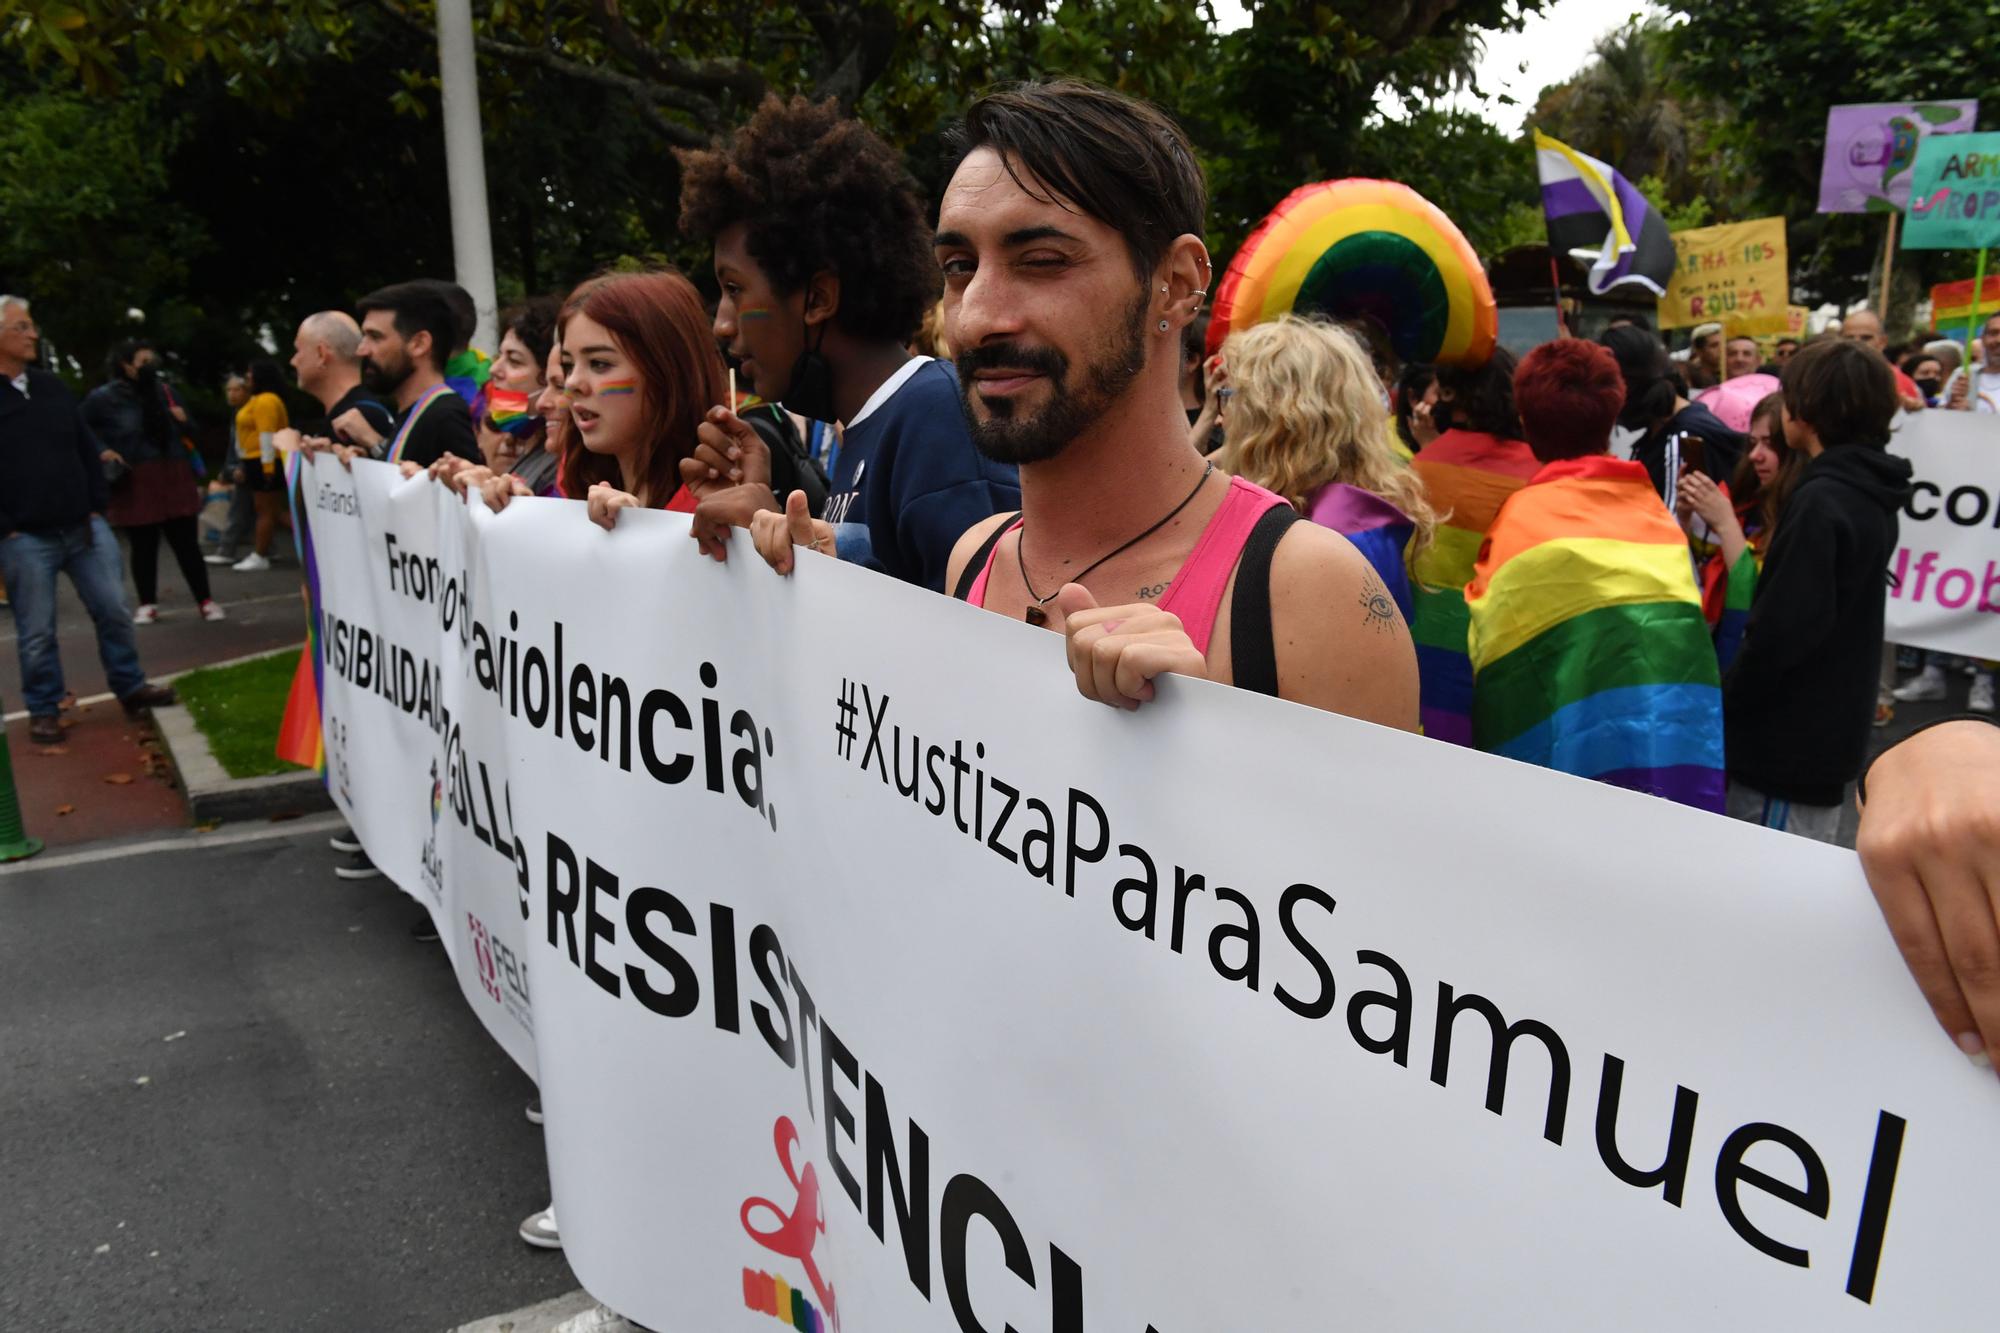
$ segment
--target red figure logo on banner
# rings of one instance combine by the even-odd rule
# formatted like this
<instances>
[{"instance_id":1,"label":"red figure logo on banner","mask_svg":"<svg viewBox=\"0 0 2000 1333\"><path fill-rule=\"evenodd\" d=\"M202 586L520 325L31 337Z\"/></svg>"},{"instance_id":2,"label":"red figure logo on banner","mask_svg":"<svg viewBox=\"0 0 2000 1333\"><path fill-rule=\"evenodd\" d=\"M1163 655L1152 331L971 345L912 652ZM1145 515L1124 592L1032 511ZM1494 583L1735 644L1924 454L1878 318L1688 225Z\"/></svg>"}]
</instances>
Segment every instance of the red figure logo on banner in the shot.
<instances>
[{"instance_id":1,"label":"red figure logo on banner","mask_svg":"<svg viewBox=\"0 0 2000 1333\"><path fill-rule=\"evenodd\" d=\"M774 1125L774 1141L778 1158L797 1199L789 1214L768 1198L752 1197L744 1202L739 1216L750 1237L769 1250L801 1263L829 1324L839 1327L834 1290L821 1275L812 1253L818 1236L826 1232L815 1168L809 1161L800 1169L793 1160L800 1138L791 1118L781 1116ZM776 1220L777 1226L762 1231L752 1221L753 1213L761 1209Z\"/></svg>"}]
</instances>

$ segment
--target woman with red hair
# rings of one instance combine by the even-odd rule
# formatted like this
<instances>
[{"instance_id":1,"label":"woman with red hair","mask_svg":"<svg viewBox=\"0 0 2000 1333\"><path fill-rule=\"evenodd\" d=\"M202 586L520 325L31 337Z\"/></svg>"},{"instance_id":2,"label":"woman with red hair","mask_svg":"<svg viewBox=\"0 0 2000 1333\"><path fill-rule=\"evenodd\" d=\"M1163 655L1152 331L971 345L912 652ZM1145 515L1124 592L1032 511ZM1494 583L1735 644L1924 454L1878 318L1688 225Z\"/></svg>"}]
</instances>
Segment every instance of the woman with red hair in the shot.
<instances>
[{"instance_id":1,"label":"woman with red hair","mask_svg":"<svg viewBox=\"0 0 2000 1333\"><path fill-rule=\"evenodd\" d=\"M558 332L569 420L557 481L564 496L589 500L591 520L610 529L619 509L633 506L692 512L696 498L682 486L680 463L693 454L704 415L726 396L723 361L709 332L708 315L693 284L674 271L603 274L580 285L564 304Z\"/></svg>"},{"instance_id":2,"label":"woman with red hair","mask_svg":"<svg viewBox=\"0 0 2000 1333\"><path fill-rule=\"evenodd\" d=\"M1718 668L1684 535L1653 486L1644 464L1608 457L1609 436L1624 401L1624 382L1613 354L1593 343L1566 338L1536 348L1522 360L1514 380L1514 399L1539 471L1499 507L1466 589L1473 685L1473 740L1479 749L1720 812L1724 793L1721 702Z\"/></svg>"}]
</instances>

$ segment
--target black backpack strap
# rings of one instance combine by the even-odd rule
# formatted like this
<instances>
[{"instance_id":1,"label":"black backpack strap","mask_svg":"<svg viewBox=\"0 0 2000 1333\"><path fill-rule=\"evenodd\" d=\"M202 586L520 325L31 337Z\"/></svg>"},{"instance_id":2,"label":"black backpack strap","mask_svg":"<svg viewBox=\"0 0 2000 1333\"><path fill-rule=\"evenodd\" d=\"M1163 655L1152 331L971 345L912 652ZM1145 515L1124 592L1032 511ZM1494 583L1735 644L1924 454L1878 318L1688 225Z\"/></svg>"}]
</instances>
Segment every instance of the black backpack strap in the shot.
<instances>
[{"instance_id":1,"label":"black backpack strap","mask_svg":"<svg viewBox=\"0 0 2000 1333\"><path fill-rule=\"evenodd\" d=\"M969 600L970 594L980 574L987 566L997 545L1019 517L1019 510L1008 515L982 543L961 571L952 596L959 600Z\"/></svg>"},{"instance_id":2,"label":"black backpack strap","mask_svg":"<svg viewBox=\"0 0 2000 1333\"><path fill-rule=\"evenodd\" d=\"M1278 504L1261 516L1252 528L1239 559L1231 605L1231 662L1234 687L1277 697L1279 690L1270 589L1270 573L1274 553L1289 527L1301 517L1289 504Z\"/></svg>"}]
</instances>

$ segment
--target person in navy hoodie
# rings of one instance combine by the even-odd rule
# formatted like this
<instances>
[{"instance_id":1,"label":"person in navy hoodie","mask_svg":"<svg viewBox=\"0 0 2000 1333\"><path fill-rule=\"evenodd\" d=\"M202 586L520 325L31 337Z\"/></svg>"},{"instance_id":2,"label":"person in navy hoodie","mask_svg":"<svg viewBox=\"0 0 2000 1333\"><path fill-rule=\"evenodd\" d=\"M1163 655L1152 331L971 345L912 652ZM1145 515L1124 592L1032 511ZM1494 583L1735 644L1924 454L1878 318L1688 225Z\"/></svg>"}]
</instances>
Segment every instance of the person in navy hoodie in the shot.
<instances>
[{"instance_id":1,"label":"person in navy hoodie","mask_svg":"<svg viewBox=\"0 0 2000 1333\"><path fill-rule=\"evenodd\" d=\"M907 350L939 283L924 200L895 151L860 123L841 115L835 103L772 96L726 146L683 153L682 230L712 242L719 295L713 331L738 367L739 385L805 419L840 423L840 440L830 460L826 519L837 555L939 592L954 543L970 526L1021 503L1015 468L980 455L964 419L954 366ZM701 429L703 447L683 467L683 477L701 501L692 527L704 550L721 560L727 528L746 526L754 512L784 508L769 486L769 448L725 406L717 406Z\"/></svg>"}]
</instances>

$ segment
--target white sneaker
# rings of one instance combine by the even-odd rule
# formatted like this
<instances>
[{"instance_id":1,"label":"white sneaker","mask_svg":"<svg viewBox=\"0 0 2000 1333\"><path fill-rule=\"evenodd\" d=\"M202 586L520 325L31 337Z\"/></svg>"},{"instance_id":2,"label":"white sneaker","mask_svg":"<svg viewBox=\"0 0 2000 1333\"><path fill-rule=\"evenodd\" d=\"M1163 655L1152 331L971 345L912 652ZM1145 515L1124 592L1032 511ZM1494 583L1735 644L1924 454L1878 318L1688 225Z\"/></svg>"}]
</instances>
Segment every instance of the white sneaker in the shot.
<instances>
[{"instance_id":1,"label":"white sneaker","mask_svg":"<svg viewBox=\"0 0 2000 1333\"><path fill-rule=\"evenodd\" d=\"M1975 677L1969 689L1967 706L1970 711L1991 714L1996 711L1996 699L1995 676L1991 673L1984 673Z\"/></svg>"},{"instance_id":2,"label":"white sneaker","mask_svg":"<svg viewBox=\"0 0 2000 1333\"><path fill-rule=\"evenodd\" d=\"M237 572L259 572L272 568L269 559L253 552L230 567Z\"/></svg>"},{"instance_id":3,"label":"white sneaker","mask_svg":"<svg viewBox=\"0 0 2000 1333\"><path fill-rule=\"evenodd\" d=\"M1945 674L1941 667L1933 664L1925 666L1920 673L1892 691L1893 698L1900 702L1924 702L1940 700L1946 697L1947 689Z\"/></svg>"},{"instance_id":4,"label":"white sneaker","mask_svg":"<svg viewBox=\"0 0 2000 1333\"><path fill-rule=\"evenodd\" d=\"M200 605L200 612L203 620L213 622L225 620L227 615L223 607L211 599L203 601Z\"/></svg>"},{"instance_id":5,"label":"white sneaker","mask_svg":"<svg viewBox=\"0 0 2000 1333\"><path fill-rule=\"evenodd\" d=\"M140 604L133 614L132 619L133 625L148 625L156 623L158 619L158 610L156 604Z\"/></svg>"},{"instance_id":6,"label":"white sneaker","mask_svg":"<svg viewBox=\"0 0 2000 1333\"><path fill-rule=\"evenodd\" d=\"M562 1244L552 1206L527 1218L519 1227L519 1234L526 1243L539 1248L552 1249L562 1249Z\"/></svg>"}]
</instances>

